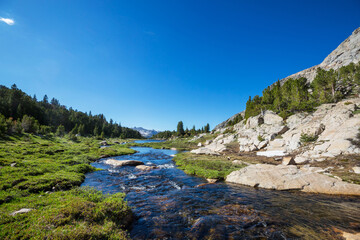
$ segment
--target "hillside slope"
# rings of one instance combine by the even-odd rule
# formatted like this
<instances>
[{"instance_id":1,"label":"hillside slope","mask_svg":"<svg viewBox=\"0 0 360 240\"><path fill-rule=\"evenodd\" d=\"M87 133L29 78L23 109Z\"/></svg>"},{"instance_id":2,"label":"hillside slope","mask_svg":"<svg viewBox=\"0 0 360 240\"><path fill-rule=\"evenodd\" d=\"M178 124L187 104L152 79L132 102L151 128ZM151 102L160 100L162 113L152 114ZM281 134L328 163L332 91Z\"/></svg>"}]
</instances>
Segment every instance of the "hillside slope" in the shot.
<instances>
[{"instance_id":1,"label":"hillside slope","mask_svg":"<svg viewBox=\"0 0 360 240\"><path fill-rule=\"evenodd\" d=\"M351 63L355 63L355 64L360 62L360 26L345 40L334 50L323 60L323 62L317 65L301 71L297 73L291 75L285 78L280 80L280 84L282 85L290 79L306 78L308 83L312 83L317 73L317 69L320 68L326 70L332 69L336 70ZM217 130L221 128L226 127L228 122L234 119L238 114L244 114L244 111L234 115L228 119L218 124L213 130ZM272 86L276 85L274 83Z\"/></svg>"},{"instance_id":2,"label":"hillside slope","mask_svg":"<svg viewBox=\"0 0 360 240\"><path fill-rule=\"evenodd\" d=\"M318 65L312 67L291 75L285 78L280 80L281 84L282 84L291 78L296 78L305 77L309 83L313 81L316 75L316 71L319 67L326 70L332 69L336 70L343 66L345 66L351 63L358 63L360 60L360 26L345 40L334 50L323 60L323 62Z\"/></svg>"},{"instance_id":3,"label":"hillside slope","mask_svg":"<svg viewBox=\"0 0 360 240\"><path fill-rule=\"evenodd\" d=\"M226 155L230 154L237 159L244 159L244 156L251 156L255 159L262 157L272 160L265 164L250 165L242 170L232 172L225 181L257 187L282 190L298 190L319 193L360 195L360 142L360 92L359 87L360 77L360 28L358 28L319 65L288 77L282 80L282 87L277 86L280 98L287 99L292 93L296 94L300 88L293 87L293 91L285 91L290 87L297 86L293 83L302 83L306 98L299 97L298 103L315 104L310 108L302 110L291 108L284 114L270 104L264 104L264 98L257 96L248 101L246 111L237 114L220 124L215 128L213 140L204 142L200 148L192 150L192 154ZM318 95L330 93L333 97L323 99L312 92L320 89ZM255 114L247 115L247 111L253 106L257 107ZM244 119L238 117L239 121L232 121L240 114L244 115ZM346 89L345 93L339 90L337 98L336 92L339 88ZM305 79L293 80L301 77L307 77ZM325 86L331 81L327 79L332 79L331 85ZM317 71L317 68L321 68L325 70ZM308 82L313 82L310 88ZM321 91L327 87L327 92ZM330 69L335 71L324 72Z\"/></svg>"}]
</instances>

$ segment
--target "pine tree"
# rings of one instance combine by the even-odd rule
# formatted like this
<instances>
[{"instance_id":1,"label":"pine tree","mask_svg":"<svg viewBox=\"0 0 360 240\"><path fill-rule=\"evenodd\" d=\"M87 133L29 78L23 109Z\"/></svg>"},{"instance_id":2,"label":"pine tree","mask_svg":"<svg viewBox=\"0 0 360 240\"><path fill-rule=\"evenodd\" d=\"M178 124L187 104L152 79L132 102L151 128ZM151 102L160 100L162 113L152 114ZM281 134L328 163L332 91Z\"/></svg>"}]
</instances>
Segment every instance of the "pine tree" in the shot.
<instances>
[{"instance_id":1,"label":"pine tree","mask_svg":"<svg viewBox=\"0 0 360 240\"><path fill-rule=\"evenodd\" d=\"M183 136L184 134L183 122L181 121L179 121L177 127L177 135L179 136Z\"/></svg>"},{"instance_id":2,"label":"pine tree","mask_svg":"<svg viewBox=\"0 0 360 240\"><path fill-rule=\"evenodd\" d=\"M65 129L63 125L59 125L57 129L55 134L58 136L64 136L65 132Z\"/></svg>"},{"instance_id":3,"label":"pine tree","mask_svg":"<svg viewBox=\"0 0 360 240\"><path fill-rule=\"evenodd\" d=\"M210 132L210 126L208 122L204 129L205 132L208 133Z\"/></svg>"},{"instance_id":4,"label":"pine tree","mask_svg":"<svg viewBox=\"0 0 360 240\"><path fill-rule=\"evenodd\" d=\"M95 136L98 136L99 134L99 129L96 125L93 132L94 137Z\"/></svg>"},{"instance_id":5,"label":"pine tree","mask_svg":"<svg viewBox=\"0 0 360 240\"><path fill-rule=\"evenodd\" d=\"M43 98L43 101L42 102L46 104L47 102L48 104L48 96L45 94Z\"/></svg>"}]
</instances>

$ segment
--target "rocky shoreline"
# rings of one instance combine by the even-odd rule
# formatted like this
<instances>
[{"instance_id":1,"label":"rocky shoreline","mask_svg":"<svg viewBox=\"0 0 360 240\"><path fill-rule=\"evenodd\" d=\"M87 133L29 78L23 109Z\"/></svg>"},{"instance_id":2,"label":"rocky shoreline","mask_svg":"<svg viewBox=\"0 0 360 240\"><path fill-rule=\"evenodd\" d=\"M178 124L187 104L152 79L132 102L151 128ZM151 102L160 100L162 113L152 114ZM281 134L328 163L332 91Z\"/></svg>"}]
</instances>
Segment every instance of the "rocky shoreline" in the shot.
<instances>
[{"instance_id":1,"label":"rocky shoreline","mask_svg":"<svg viewBox=\"0 0 360 240\"><path fill-rule=\"evenodd\" d=\"M334 168L332 164L332 159L350 155L359 156L360 152L359 140L360 116L358 112L360 104L360 97L341 101L333 104L324 104L320 106L312 113L296 113L285 120L272 111L265 111L258 115L242 121L233 126L219 128L213 133L218 135L212 140L207 140L197 149L190 151L195 154L222 155L228 154L230 146L237 145L236 153L241 154L251 154L276 160L282 164L278 166L270 164L256 164L232 173L227 177L225 181L257 187L281 190L299 190L307 192L333 194L360 195L360 185L342 181L342 178L332 174L324 168L312 166L322 162L328 163L330 168ZM344 168L349 174L359 174L360 161L355 161L350 169L339 164L338 169Z\"/></svg>"}]
</instances>

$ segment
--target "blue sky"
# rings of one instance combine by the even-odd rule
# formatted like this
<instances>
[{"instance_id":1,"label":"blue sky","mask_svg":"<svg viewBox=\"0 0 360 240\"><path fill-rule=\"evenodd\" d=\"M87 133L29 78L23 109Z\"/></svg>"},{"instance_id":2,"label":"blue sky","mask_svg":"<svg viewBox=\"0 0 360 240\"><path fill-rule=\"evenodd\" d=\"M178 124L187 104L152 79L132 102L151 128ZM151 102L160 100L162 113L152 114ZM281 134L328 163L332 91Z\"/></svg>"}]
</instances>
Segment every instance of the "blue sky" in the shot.
<instances>
[{"instance_id":1,"label":"blue sky","mask_svg":"<svg viewBox=\"0 0 360 240\"><path fill-rule=\"evenodd\" d=\"M130 127L137 126L158 130L175 129L178 121L182 120L185 126L201 126L209 122L212 127L236 113L242 111L249 96L260 94L263 89L277 80L319 63L360 25L360 1L239 1L192 0L132 1L75 1L71 0L43 1L0 0L0 84L10 87L14 83L27 93L42 98L46 93L50 98L55 97L64 105L83 111L90 111L94 114L104 113L106 117Z\"/></svg>"}]
</instances>

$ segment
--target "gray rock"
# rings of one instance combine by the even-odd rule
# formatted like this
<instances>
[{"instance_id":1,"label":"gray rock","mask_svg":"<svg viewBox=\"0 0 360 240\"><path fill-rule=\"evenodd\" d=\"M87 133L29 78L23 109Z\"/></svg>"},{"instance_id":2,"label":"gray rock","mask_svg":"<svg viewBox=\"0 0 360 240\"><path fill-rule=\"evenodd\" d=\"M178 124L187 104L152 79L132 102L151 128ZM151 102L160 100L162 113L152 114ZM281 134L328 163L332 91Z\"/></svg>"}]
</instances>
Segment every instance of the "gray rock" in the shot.
<instances>
[{"instance_id":1,"label":"gray rock","mask_svg":"<svg viewBox=\"0 0 360 240\"><path fill-rule=\"evenodd\" d=\"M10 214L12 216L16 216L14 215L26 213L31 211L35 209L29 208L23 208L17 211L15 211Z\"/></svg>"},{"instance_id":2,"label":"gray rock","mask_svg":"<svg viewBox=\"0 0 360 240\"><path fill-rule=\"evenodd\" d=\"M275 113L273 111L267 110L269 111L266 111L263 117L264 124L273 125L278 124L282 124L283 120L283 118L279 116Z\"/></svg>"},{"instance_id":3,"label":"gray rock","mask_svg":"<svg viewBox=\"0 0 360 240\"><path fill-rule=\"evenodd\" d=\"M282 165L259 164L255 165L251 165L240 170L232 172L226 177L226 181L255 187L278 190L300 190L306 192L330 194L360 195L360 185L347 183L328 176L310 171L299 169L293 165L286 166Z\"/></svg>"},{"instance_id":4,"label":"gray rock","mask_svg":"<svg viewBox=\"0 0 360 240\"><path fill-rule=\"evenodd\" d=\"M234 160L233 159L232 164L237 165L247 165L248 166L252 164L245 162L241 160Z\"/></svg>"},{"instance_id":5,"label":"gray rock","mask_svg":"<svg viewBox=\"0 0 360 240\"><path fill-rule=\"evenodd\" d=\"M300 156L296 156L294 160L296 164L304 164L310 161L308 160L310 159Z\"/></svg>"},{"instance_id":6,"label":"gray rock","mask_svg":"<svg viewBox=\"0 0 360 240\"><path fill-rule=\"evenodd\" d=\"M111 159L107 159L109 160L105 160L104 163L107 164L112 165L116 167L127 166L133 166L144 165L144 163L140 161L132 160L121 160Z\"/></svg>"},{"instance_id":7,"label":"gray rock","mask_svg":"<svg viewBox=\"0 0 360 240\"><path fill-rule=\"evenodd\" d=\"M200 148L189 151L192 153L197 154L214 155L220 155L220 154L210 149L205 147L202 147Z\"/></svg>"},{"instance_id":8,"label":"gray rock","mask_svg":"<svg viewBox=\"0 0 360 240\"><path fill-rule=\"evenodd\" d=\"M354 172L354 173L359 174L360 174L360 167L356 167L358 166L352 168Z\"/></svg>"},{"instance_id":9,"label":"gray rock","mask_svg":"<svg viewBox=\"0 0 360 240\"><path fill-rule=\"evenodd\" d=\"M135 168L142 171L147 171L155 169L157 169L157 167L155 166L139 165L138 164Z\"/></svg>"},{"instance_id":10,"label":"gray rock","mask_svg":"<svg viewBox=\"0 0 360 240\"><path fill-rule=\"evenodd\" d=\"M283 165L296 165L296 162L295 162L293 157L291 156L285 156L287 157L283 157L282 162Z\"/></svg>"}]
</instances>

